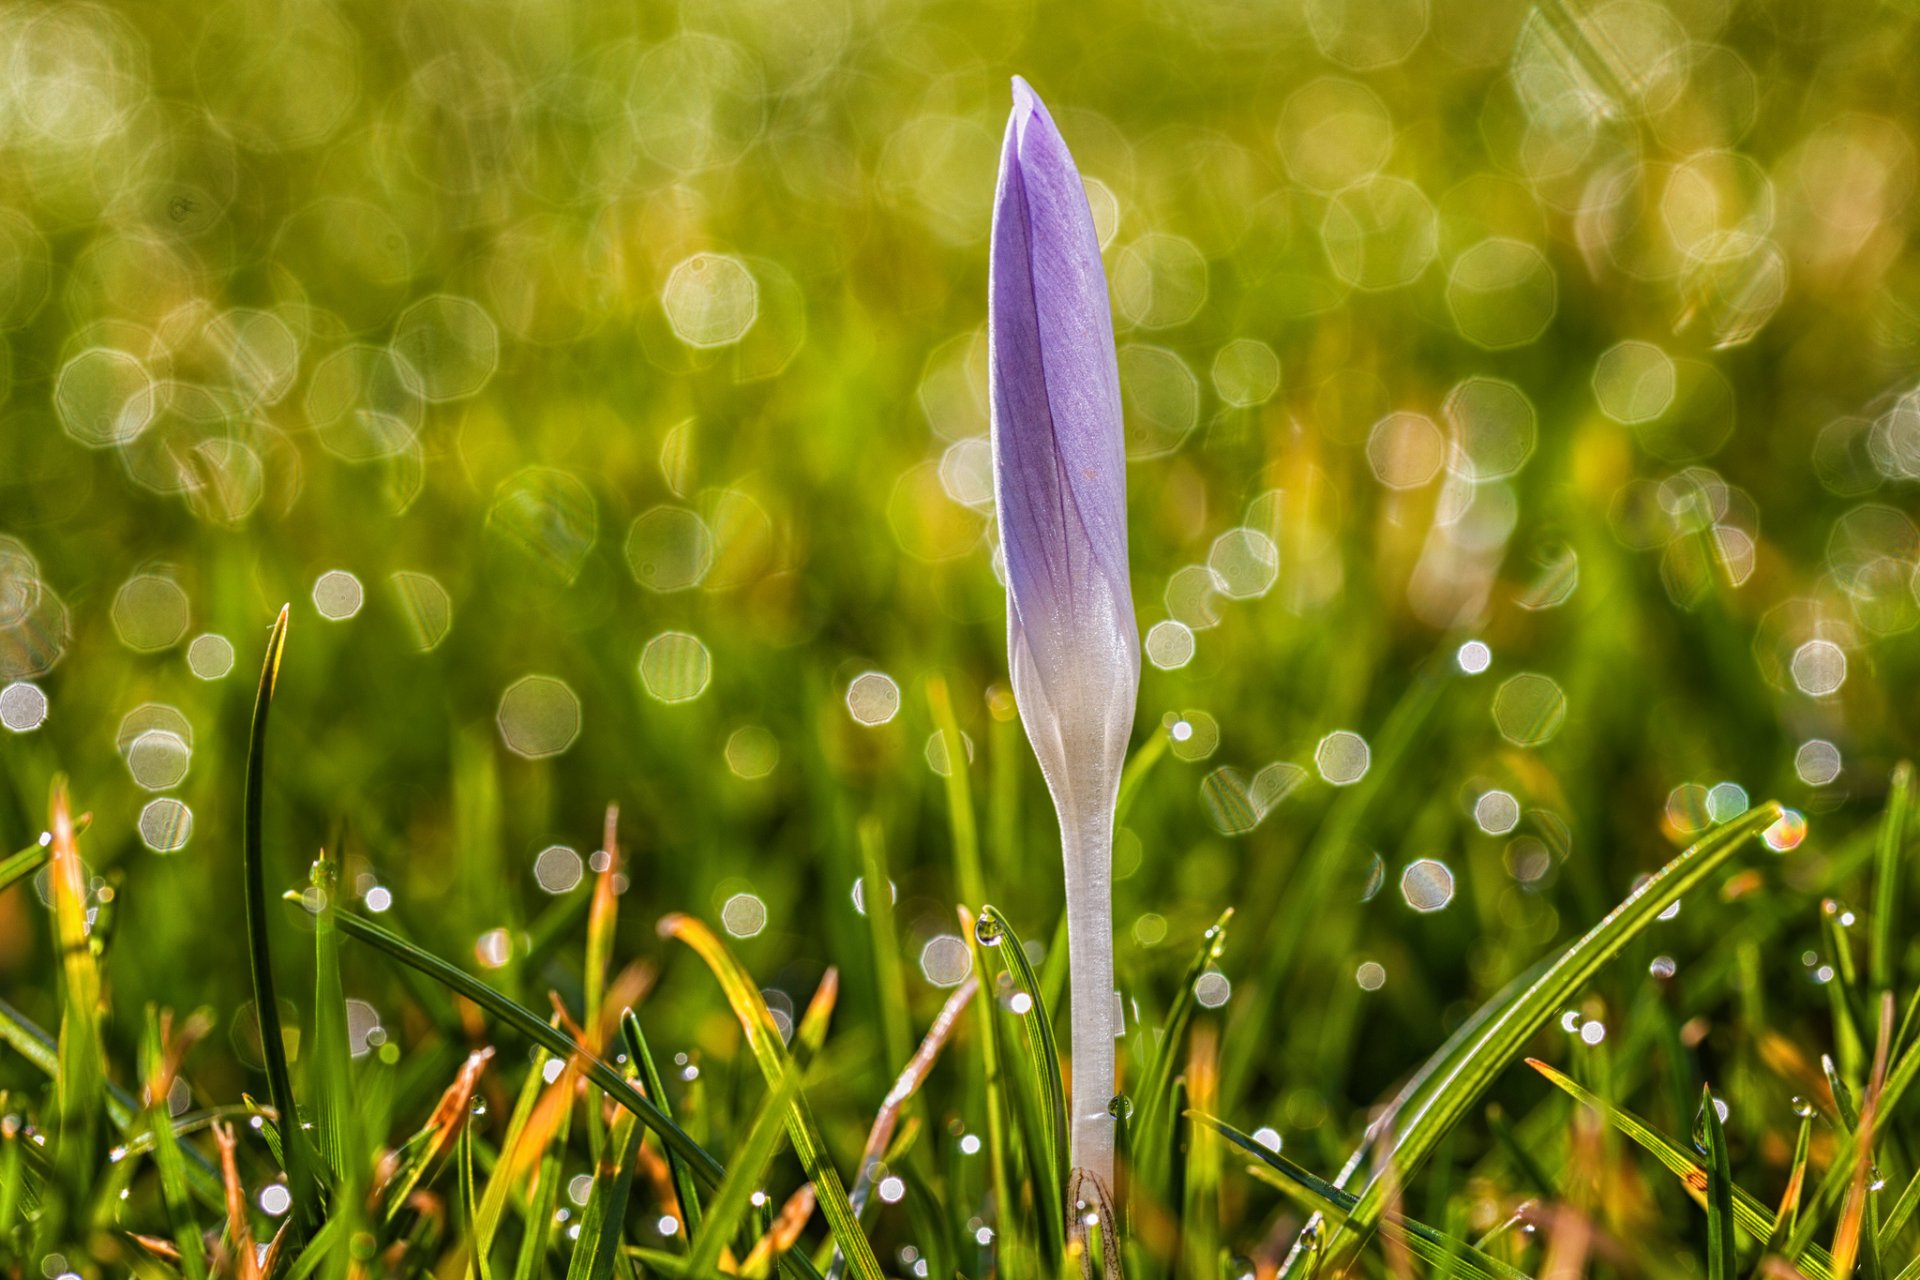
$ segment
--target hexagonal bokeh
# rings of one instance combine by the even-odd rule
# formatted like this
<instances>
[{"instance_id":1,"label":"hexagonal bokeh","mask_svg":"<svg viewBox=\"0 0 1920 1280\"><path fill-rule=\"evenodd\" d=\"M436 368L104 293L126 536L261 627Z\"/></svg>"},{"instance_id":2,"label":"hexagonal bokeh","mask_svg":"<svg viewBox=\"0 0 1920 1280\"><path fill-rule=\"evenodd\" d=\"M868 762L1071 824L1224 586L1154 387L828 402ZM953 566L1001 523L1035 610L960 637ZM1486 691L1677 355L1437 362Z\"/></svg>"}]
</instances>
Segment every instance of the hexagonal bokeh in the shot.
<instances>
[{"instance_id":1,"label":"hexagonal bokeh","mask_svg":"<svg viewBox=\"0 0 1920 1280\"><path fill-rule=\"evenodd\" d=\"M1567 715L1567 701L1558 684L1549 677L1536 673L1520 673L1508 679L1500 685L1494 699L1493 716L1496 726L1503 737L1518 746L1535 747L1550 741L1564 725Z\"/></svg>"},{"instance_id":2,"label":"hexagonal bokeh","mask_svg":"<svg viewBox=\"0 0 1920 1280\"><path fill-rule=\"evenodd\" d=\"M1278 392L1281 380L1281 365L1270 345L1256 339L1240 338L1229 342L1217 352L1211 371L1211 377L1216 394L1227 404L1243 408L1265 403Z\"/></svg>"},{"instance_id":3,"label":"hexagonal bokeh","mask_svg":"<svg viewBox=\"0 0 1920 1280\"><path fill-rule=\"evenodd\" d=\"M672 330L682 341L695 348L714 348L741 341L758 317L759 293L755 277L744 261L731 255L702 252L683 260L672 269L660 298Z\"/></svg>"},{"instance_id":4,"label":"hexagonal bokeh","mask_svg":"<svg viewBox=\"0 0 1920 1280\"><path fill-rule=\"evenodd\" d=\"M1651 422L1666 412L1676 393L1676 369L1673 361L1660 347L1648 342L1627 339L1608 348L1597 360L1592 377L1593 390L1601 411L1614 421L1629 425Z\"/></svg>"},{"instance_id":5,"label":"hexagonal bokeh","mask_svg":"<svg viewBox=\"0 0 1920 1280\"><path fill-rule=\"evenodd\" d=\"M117 635L128 648L144 653L156 652L172 647L184 637L190 625L190 606L186 593L173 578L147 572L128 579L115 594L111 609L111 617Z\"/></svg>"},{"instance_id":6,"label":"hexagonal bokeh","mask_svg":"<svg viewBox=\"0 0 1920 1280\"><path fill-rule=\"evenodd\" d=\"M870 726L882 725L892 720L897 713L901 703L901 692L896 682L884 672L870 671L858 676L849 684L845 700L850 715L859 723Z\"/></svg>"},{"instance_id":7,"label":"hexagonal bokeh","mask_svg":"<svg viewBox=\"0 0 1920 1280\"><path fill-rule=\"evenodd\" d=\"M1390 414L1376 423L1368 438L1367 457L1376 479L1387 488L1399 490L1416 488L1431 482L1446 462L1447 450L1445 437L1438 426L1424 414L1403 411Z\"/></svg>"},{"instance_id":8,"label":"hexagonal bokeh","mask_svg":"<svg viewBox=\"0 0 1920 1280\"><path fill-rule=\"evenodd\" d=\"M1118 351L1127 457L1135 460L1162 456L1178 449L1196 424L1199 413L1199 381L1181 356L1167 348L1142 344L1128 344Z\"/></svg>"},{"instance_id":9,"label":"hexagonal bokeh","mask_svg":"<svg viewBox=\"0 0 1920 1280\"><path fill-rule=\"evenodd\" d=\"M336 621L353 618L364 604L364 591L358 577L344 570L328 570L317 577L311 593L313 604L322 617Z\"/></svg>"},{"instance_id":10,"label":"hexagonal bokeh","mask_svg":"<svg viewBox=\"0 0 1920 1280\"><path fill-rule=\"evenodd\" d=\"M1377 93L1363 83L1339 77L1320 77L1293 91L1282 109L1276 139L1284 162L1293 179L1311 190L1332 193L1380 170L1391 154L1395 133L1392 117Z\"/></svg>"},{"instance_id":11,"label":"hexagonal bokeh","mask_svg":"<svg viewBox=\"0 0 1920 1280\"><path fill-rule=\"evenodd\" d=\"M63 428L75 440L90 448L106 448L126 444L138 437L157 413L159 396L155 380L138 357L118 349L95 347L81 351L63 364L54 387L54 406Z\"/></svg>"},{"instance_id":12,"label":"hexagonal bokeh","mask_svg":"<svg viewBox=\"0 0 1920 1280\"><path fill-rule=\"evenodd\" d=\"M1412 284L1426 269L1437 253L1438 231L1435 209L1419 187L1404 178L1376 174L1340 191L1329 202L1321 226L1321 236L1331 268L1339 279L1362 291L1382 291Z\"/></svg>"},{"instance_id":13,"label":"hexagonal bokeh","mask_svg":"<svg viewBox=\"0 0 1920 1280\"><path fill-rule=\"evenodd\" d=\"M492 376L499 362L499 330L485 309L470 299L447 294L433 294L409 306L397 320L391 348L403 361L402 376L422 399L438 403L463 399L477 394Z\"/></svg>"},{"instance_id":14,"label":"hexagonal bokeh","mask_svg":"<svg viewBox=\"0 0 1920 1280\"><path fill-rule=\"evenodd\" d=\"M1460 382L1448 393L1441 410L1452 435L1454 471L1468 479L1482 481L1505 478L1518 472L1532 455L1537 439L1537 416L1531 401L1517 385L1498 379L1475 376Z\"/></svg>"},{"instance_id":15,"label":"hexagonal bokeh","mask_svg":"<svg viewBox=\"0 0 1920 1280\"><path fill-rule=\"evenodd\" d=\"M1558 298L1556 278L1544 255L1533 244L1506 238L1486 238L1456 257L1449 271L1446 298L1456 329L1469 341L1492 351L1530 344L1544 332L1556 312Z\"/></svg>"},{"instance_id":16,"label":"hexagonal bokeh","mask_svg":"<svg viewBox=\"0 0 1920 1280\"><path fill-rule=\"evenodd\" d=\"M711 654L703 641L690 633L671 631L653 637L644 648L639 663L641 681L651 696L664 703L680 703L698 698L710 684L712 671Z\"/></svg>"},{"instance_id":17,"label":"hexagonal bokeh","mask_svg":"<svg viewBox=\"0 0 1920 1280\"><path fill-rule=\"evenodd\" d=\"M1259 530L1243 527L1227 531L1214 540L1209 552L1208 565L1215 578L1221 595L1238 600L1253 599L1265 595L1275 582L1279 571L1279 551L1272 539Z\"/></svg>"},{"instance_id":18,"label":"hexagonal bokeh","mask_svg":"<svg viewBox=\"0 0 1920 1280\"><path fill-rule=\"evenodd\" d=\"M672 506L657 506L640 515L631 525L624 549L630 570L639 586L658 592L676 592L698 586L712 567L715 552L713 536L705 521L694 511Z\"/></svg>"},{"instance_id":19,"label":"hexagonal bokeh","mask_svg":"<svg viewBox=\"0 0 1920 1280\"><path fill-rule=\"evenodd\" d=\"M518 680L505 691L499 705L496 720L503 742L513 752L527 758L550 757L566 751L578 738L582 725L582 708L578 697L563 680L546 675L529 675Z\"/></svg>"}]
</instances>

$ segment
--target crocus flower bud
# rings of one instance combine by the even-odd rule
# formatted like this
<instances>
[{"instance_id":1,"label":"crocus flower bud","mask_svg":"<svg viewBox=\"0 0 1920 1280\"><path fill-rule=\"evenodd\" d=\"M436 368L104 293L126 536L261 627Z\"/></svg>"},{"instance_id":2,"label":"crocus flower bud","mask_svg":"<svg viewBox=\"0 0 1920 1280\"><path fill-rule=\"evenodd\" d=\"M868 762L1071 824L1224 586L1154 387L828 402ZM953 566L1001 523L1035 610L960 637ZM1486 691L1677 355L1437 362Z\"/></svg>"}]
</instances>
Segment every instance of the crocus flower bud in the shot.
<instances>
[{"instance_id":1,"label":"crocus flower bud","mask_svg":"<svg viewBox=\"0 0 1920 1280\"><path fill-rule=\"evenodd\" d=\"M1115 1013L1111 924L1111 852L1114 806L1135 710L1140 658L1128 573L1123 426L1111 316L1097 237L1078 171L1048 112L1026 83L1016 77L994 208L989 303L990 380L996 504L1006 567L1010 672L1020 713L1052 795L1062 831L1069 928L1072 1019L1072 1163L1112 1186Z\"/></svg>"}]
</instances>

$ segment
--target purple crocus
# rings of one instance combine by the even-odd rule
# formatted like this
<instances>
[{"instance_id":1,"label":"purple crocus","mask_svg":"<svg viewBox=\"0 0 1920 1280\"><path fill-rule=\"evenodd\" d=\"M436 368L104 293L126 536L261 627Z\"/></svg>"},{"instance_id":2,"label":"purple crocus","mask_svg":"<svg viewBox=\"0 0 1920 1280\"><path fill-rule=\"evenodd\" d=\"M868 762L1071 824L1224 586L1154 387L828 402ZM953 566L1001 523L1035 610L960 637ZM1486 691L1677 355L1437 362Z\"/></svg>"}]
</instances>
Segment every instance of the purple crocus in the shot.
<instances>
[{"instance_id":1,"label":"purple crocus","mask_svg":"<svg viewBox=\"0 0 1920 1280\"><path fill-rule=\"evenodd\" d=\"M1128 573L1123 426L1111 316L1097 237L1079 173L1049 113L1028 85L1016 76L994 207L989 300L990 375L996 506L1006 566L1009 666L1020 713L1054 801L1062 835L1069 931L1071 1024L1071 1163L1109 1189L1113 1186L1116 997L1113 973L1111 858L1115 801L1136 704L1140 658Z\"/></svg>"}]
</instances>

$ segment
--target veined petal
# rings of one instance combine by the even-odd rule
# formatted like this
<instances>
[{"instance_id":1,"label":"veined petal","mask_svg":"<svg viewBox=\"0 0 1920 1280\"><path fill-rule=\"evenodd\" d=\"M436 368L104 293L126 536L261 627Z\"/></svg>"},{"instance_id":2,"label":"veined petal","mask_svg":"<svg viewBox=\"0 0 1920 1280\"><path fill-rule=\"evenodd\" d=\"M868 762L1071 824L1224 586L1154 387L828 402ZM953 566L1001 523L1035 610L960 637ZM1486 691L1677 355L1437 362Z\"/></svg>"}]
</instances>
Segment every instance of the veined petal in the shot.
<instances>
[{"instance_id":1,"label":"veined petal","mask_svg":"<svg viewBox=\"0 0 1920 1280\"><path fill-rule=\"evenodd\" d=\"M1029 733L1057 798L1064 803L1069 761L1083 760L1116 783L1137 693L1139 650L1128 579L1124 441L1111 317L1098 243L1079 173L1048 112L1024 82L1016 79L995 204L989 308L990 370L996 500L1007 568L1010 664Z\"/></svg>"}]
</instances>

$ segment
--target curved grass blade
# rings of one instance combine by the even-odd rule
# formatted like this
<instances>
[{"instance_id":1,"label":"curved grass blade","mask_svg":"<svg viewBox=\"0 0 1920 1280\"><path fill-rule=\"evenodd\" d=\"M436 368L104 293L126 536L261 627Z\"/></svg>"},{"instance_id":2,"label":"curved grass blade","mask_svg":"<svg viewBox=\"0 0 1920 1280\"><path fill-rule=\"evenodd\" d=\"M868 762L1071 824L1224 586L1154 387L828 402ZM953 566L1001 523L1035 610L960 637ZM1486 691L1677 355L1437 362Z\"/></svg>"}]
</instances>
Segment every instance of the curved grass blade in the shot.
<instances>
[{"instance_id":1,"label":"curved grass blade","mask_svg":"<svg viewBox=\"0 0 1920 1280\"><path fill-rule=\"evenodd\" d=\"M726 1243L736 1235L748 1218L754 1192L759 1189L784 1135L787 1115L798 1093L799 1073L788 1072L771 1088L751 1124L745 1140L737 1150L730 1173L708 1208L699 1240L688 1256L688 1269L697 1275L717 1271Z\"/></svg>"},{"instance_id":2,"label":"curved grass blade","mask_svg":"<svg viewBox=\"0 0 1920 1280\"><path fill-rule=\"evenodd\" d=\"M718 1187L725 1174L719 1162L602 1059L585 1053L568 1035L513 1000L461 970L351 912L339 910L336 918L342 934L371 946L482 1007L530 1041L559 1056L578 1056L588 1079L618 1105L631 1112L667 1146L682 1156L696 1177L710 1187Z\"/></svg>"},{"instance_id":3,"label":"curved grass blade","mask_svg":"<svg viewBox=\"0 0 1920 1280\"><path fill-rule=\"evenodd\" d=\"M984 936L1014 986L1013 1001L1027 1006L1016 1013L1025 1038L1037 1106L1038 1151L1034 1180L1043 1220L1043 1238L1055 1246L1057 1259L1064 1249L1064 1199L1068 1170L1067 1128L1061 1069L1049 1009L1020 939L1000 911L988 903L982 908L975 936Z\"/></svg>"},{"instance_id":4,"label":"curved grass blade","mask_svg":"<svg viewBox=\"0 0 1920 1280\"><path fill-rule=\"evenodd\" d=\"M1589 982L1599 969L1670 906L1783 815L1777 802L1768 802L1713 831L1669 862L1563 953L1537 980L1499 1010L1475 1037L1464 1043L1436 1077L1437 1082L1404 1120L1394 1146L1371 1175L1352 1214L1328 1243L1329 1262L1340 1268L1348 1264L1381 1215L1393 1180L1385 1175L1390 1167L1401 1181L1418 1169L1441 1137L1467 1112L1528 1040Z\"/></svg>"},{"instance_id":5,"label":"curved grass blade","mask_svg":"<svg viewBox=\"0 0 1920 1280\"><path fill-rule=\"evenodd\" d=\"M999 1029L995 1026L994 999L984 978L986 972L985 949L978 940L974 915L963 905L958 908L961 933L969 949L974 973L983 979L975 985L976 1023L980 1037L981 1090L986 1111L989 1170L1001 1256L1008 1270L1023 1271L1024 1267L1014 1263L1031 1257L1033 1251L1025 1238L1017 1203L1018 1172L1005 1079L1005 1058Z\"/></svg>"},{"instance_id":6,"label":"curved grass blade","mask_svg":"<svg viewBox=\"0 0 1920 1280\"><path fill-rule=\"evenodd\" d=\"M308 1157L307 1140L297 1118L272 969L264 872L263 821L266 739L270 709L285 648L290 606L283 605L269 638L250 728L244 792L242 864L249 964L255 1013L272 1105L285 1122L286 1138L282 1158L292 1202L292 1219L299 1237L303 1238L318 1228L324 1216L319 1191Z\"/></svg>"},{"instance_id":7,"label":"curved grass blade","mask_svg":"<svg viewBox=\"0 0 1920 1280\"><path fill-rule=\"evenodd\" d=\"M1357 1202L1357 1197L1317 1176L1216 1117L1190 1109L1183 1114L1196 1122L1211 1128L1259 1162L1249 1168L1254 1175L1294 1197L1323 1218L1336 1222L1344 1220ZM1526 1280L1526 1275L1465 1242L1412 1219L1397 1216L1388 1218L1382 1229L1397 1235L1414 1255L1428 1263L1477 1280Z\"/></svg>"},{"instance_id":8,"label":"curved grass blade","mask_svg":"<svg viewBox=\"0 0 1920 1280\"><path fill-rule=\"evenodd\" d=\"M671 1104L665 1092L663 1081L637 1016L632 1009L626 1009L622 1017L622 1032L629 1054L639 1066L644 1089L667 1118L672 1118ZM698 1197L698 1187L683 1157L668 1145L666 1155L679 1206L682 1233L691 1247L700 1228L702 1212Z\"/></svg>"},{"instance_id":9,"label":"curved grass blade","mask_svg":"<svg viewBox=\"0 0 1920 1280\"><path fill-rule=\"evenodd\" d=\"M1187 969L1138 1094L1140 1113L1136 1131L1140 1135L1135 1144L1145 1176L1153 1176L1164 1165L1167 1146L1174 1128L1163 1122L1170 1105L1174 1066L1197 1003L1195 984L1208 968L1218 964L1235 908L1227 907L1203 935L1202 943Z\"/></svg>"},{"instance_id":10,"label":"curved grass blade","mask_svg":"<svg viewBox=\"0 0 1920 1280\"><path fill-rule=\"evenodd\" d=\"M1702 1089L1702 1115L1707 1137L1708 1173L1707 1214L1708 1222L1708 1280L1733 1280L1736 1264L1736 1248L1731 1171L1724 1127L1717 1102L1709 1086Z\"/></svg>"},{"instance_id":11,"label":"curved grass blade","mask_svg":"<svg viewBox=\"0 0 1920 1280\"><path fill-rule=\"evenodd\" d=\"M658 922L660 935L687 943L713 972L743 1028L750 1047L770 1089L778 1089L783 1078L797 1072L759 988L715 934L703 924L689 916L674 913ZM870 1243L860 1229L843 1184L830 1161L804 1093L797 1088L788 1110L788 1127L794 1149L818 1193L820 1206L840 1250L847 1258L852 1272L863 1280L880 1280L880 1266Z\"/></svg>"},{"instance_id":12,"label":"curved grass blade","mask_svg":"<svg viewBox=\"0 0 1920 1280\"><path fill-rule=\"evenodd\" d=\"M1642 1147L1680 1179L1691 1198L1705 1205L1709 1187L1709 1172L1681 1148L1638 1117L1605 1101L1558 1070L1536 1059L1527 1059L1527 1064L1574 1099L1599 1113L1615 1128ZM1777 1218L1766 1206L1736 1185L1730 1188L1732 1217L1739 1229L1755 1239L1772 1241L1776 1230ZM1830 1280L1833 1274L1831 1255L1814 1245L1795 1246L1791 1242L1780 1250L1809 1280Z\"/></svg>"},{"instance_id":13,"label":"curved grass blade","mask_svg":"<svg viewBox=\"0 0 1920 1280\"><path fill-rule=\"evenodd\" d=\"M0 861L0 893L18 881L35 873L50 860L52 851L49 841L47 844L35 844Z\"/></svg>"}]
</instances>

